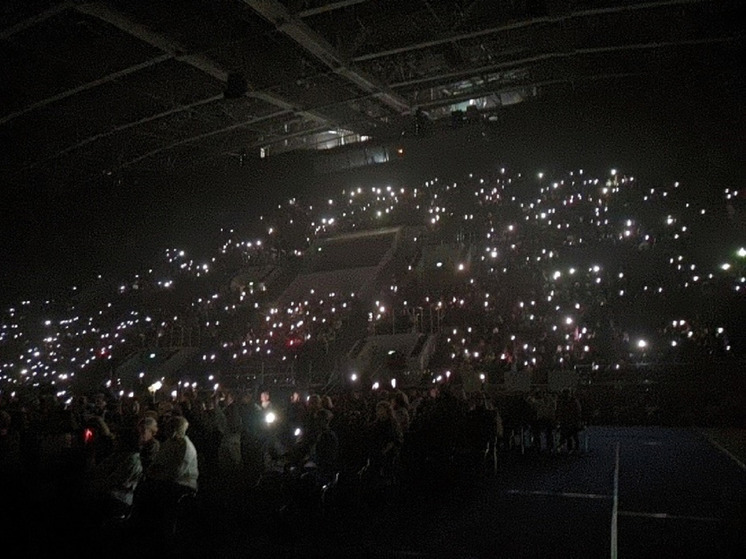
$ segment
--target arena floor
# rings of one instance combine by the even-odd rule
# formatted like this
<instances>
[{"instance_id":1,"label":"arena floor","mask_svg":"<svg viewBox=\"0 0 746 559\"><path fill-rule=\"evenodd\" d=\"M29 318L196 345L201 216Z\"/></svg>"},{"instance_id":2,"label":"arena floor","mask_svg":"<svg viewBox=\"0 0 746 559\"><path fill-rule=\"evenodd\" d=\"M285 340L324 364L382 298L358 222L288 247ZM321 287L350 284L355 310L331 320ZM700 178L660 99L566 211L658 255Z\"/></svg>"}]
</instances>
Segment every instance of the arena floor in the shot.
<instances>
[{"instance_id":1,"label":"arena floor","mask_svg":"<svg viewBox=\"0 0 746 559\"><path fill-rule=\"evenodd\" d=\"M540 454L516 451L501 455L496 476L488 477L465 470L406 486L378 501L351 498L343 484L323 515L278 514L279 502L265 497L239 476L222 475L202 484L193 517L183 525L176 542L164 550L140 543L142 534L91 533L77 520L79 513L70 502L54 498L54 487L39 488L21 503L31 510L16 510L3 546L4 557L44 557L68 553L87 556L94 552L109 557L264 557L268 559L340 557L355 558L613 558L733 558L746 556L746 476L744 431L595 426L587 428L587 449L578 454Z\"/></svg>"}]
</instances>

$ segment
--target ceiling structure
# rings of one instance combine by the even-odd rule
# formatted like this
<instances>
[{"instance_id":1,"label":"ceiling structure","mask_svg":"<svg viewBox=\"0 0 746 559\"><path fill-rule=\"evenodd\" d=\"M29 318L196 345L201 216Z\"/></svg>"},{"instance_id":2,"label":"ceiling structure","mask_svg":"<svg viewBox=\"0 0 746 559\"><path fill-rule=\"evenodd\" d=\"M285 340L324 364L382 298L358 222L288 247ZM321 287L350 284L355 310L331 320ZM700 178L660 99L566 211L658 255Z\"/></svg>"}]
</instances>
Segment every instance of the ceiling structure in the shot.
<instances>
[{"instance_id":1,"label":"ceiling structure","mask_svg":"<svg viewBox=\"0 0 746 559\"><path fill-rule=\"evenodd\" d=\"M111 0L97 2L37 0L10 1L0 7L0 38L3 104L0 113L3 184L21 186L41 180L55 180L64 185L142 166L185 165L224 156L269 157L291 150L328 148L369 139L380 141L397 137L417 119L435 125L448 122L455 111L468 109L486 117L529 102L551 90L663 73L689 80L688 63L740 56L744 30L737 16L739 1L683 0L639 1L605 0L204 0L155 1Z\"/></svg>"}]
</instances>

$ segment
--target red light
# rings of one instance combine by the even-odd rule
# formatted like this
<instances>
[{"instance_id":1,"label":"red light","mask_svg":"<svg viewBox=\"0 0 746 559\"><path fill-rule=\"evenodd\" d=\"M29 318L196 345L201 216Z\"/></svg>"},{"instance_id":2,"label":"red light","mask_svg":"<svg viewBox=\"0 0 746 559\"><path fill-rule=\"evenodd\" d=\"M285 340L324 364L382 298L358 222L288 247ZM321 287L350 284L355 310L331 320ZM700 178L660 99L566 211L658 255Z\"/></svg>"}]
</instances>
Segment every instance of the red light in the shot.
<instances>
[{"instance_id":1,"label":"red light","mask_svg":"<svg viewBox=\"0 0 746 559\"><path fill-rule=\"evenodd\" d=\"M93 430L87 427L84 431L84 441L85 443L89 443L93 441L94 435Z\"/></svg>"}]
</instances>

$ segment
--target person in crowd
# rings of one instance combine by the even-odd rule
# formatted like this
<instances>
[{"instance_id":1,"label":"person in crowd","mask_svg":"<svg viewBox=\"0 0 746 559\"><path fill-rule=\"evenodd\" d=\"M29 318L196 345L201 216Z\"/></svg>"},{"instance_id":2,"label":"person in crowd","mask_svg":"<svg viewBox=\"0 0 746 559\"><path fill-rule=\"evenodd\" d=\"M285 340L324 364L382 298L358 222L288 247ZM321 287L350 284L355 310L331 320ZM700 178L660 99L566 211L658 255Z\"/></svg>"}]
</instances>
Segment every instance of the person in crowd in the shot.
<instances>
[{"instance_id":1,"label":"person in crowd","mask_svg":"<svg viewBox=\"0 0 746 559\"><path fill-rule=\"evenodd\" d=\"M261 399L261 390L259 403L256 402L251 392L247 390L241 394L238 406L241 429L240 436L241 464L252 476L260 474L267 464L267 442L273 426L268 423L266 419L271 419L270 413L274 414L268 394L265 398L266 411L262 406Z\"/></svg>"},{"instance_id":2,"label":"person in crowd","mask_svg":"<svg viewBox=\"0 0 746 559\"><path fill-rule=\"evenodd\" d=\"M104 420L108 419L109 408L108 403L106 396L103 392L97 392L94 396L92 407L92 413L104 419Z\"/></svg>"},{"instance_id":3,"label":"person in crowd","mask_svg":"<svg viewBox=\"0 0 746 559\"><path fill-rule=\"evenodd\" d=\"M75 440L82 441L86 422L92 413L92 407L87 395L83 393L74 396L69 407L73 424L74 434Z\"/></svg>"},{"instance_id":4,"label":"person in crowd","mask_svg":"<svg viewBox=\"0 0 746 559\"><path fill-rule=\"evenodd\" d=\"M267 387L261 387L259 393L259 404L262 410L266 412L274 410L274 404L271 399L271 393Z\"/></svg>"},{"instance_id":5,"label":"person in crowd","mask_svg":"<svg viewBox=\"0 0 746 559\"><path fill-rule=\"evenodd\" d=\"M306 404L306 416L311 424L316 420L316 411L323 408L323 403L321 395L314 393L308 396Z\"/></svg>"},{"instance_id":6,"label":"person in crowd","mask_svg":"<svg viewBox=\"0 0 746 559\"><path fill-rule=\"evenodd\" d=\"M389 401L381 400L375 405L375 417L369 428L368 443L370 466L370 470L386 480L394 477L399 455L404 439L402 431Z\"/></svg>"},{"instance_id":7,"label":"person in crowd","mask_svg":"<svg viewBox=\"0 0 746 559\"><path fill-rule=\"evenodd\" d=\"M199 472L197 450L187 434L189 423L184 416L175 415L170 419L169 426L170 435L161 446L145 473L148 480L155 482L166 488L169 492L174 491L179 492L188 491L197 492Z\"/></svg>"},{"instance_id":8,"label":"person in crowd","mask_svg":"<svg viewBox=\"0 0 746 559\"><path fill-rule=\"evenodd\" d=\"M502 421L499 412L493 404L491 399L484 392L471 395L469 410L466 415L464 423L464 436L469 454L469 465L477 472L492 476L496 475L497 463L497 452L502 436Z\"/></svg>"},{"instance_id":9,"label":"person in crowd","mask_svg":"<svg viewBox=\"0 0 746 559\"><path fill-rule=\"evenodd\" d=\"M223 438L219 453L219 463L221 467L226 470L239 468L242 462L241 447L241 438L243 429L242 416L239 402L232 391L227 391L224 395L224 399L220 403L222 414L225 418L226 429Z\"/></svg>"},{"instance_id":10,"label":"person in crowd","mask_svg":"<svg viewBox=\"0 0 746 559\"><path fill-rule=\"evenodd\" d=\"M5 409L0 409L0 479L17 473L20 469L20 433L14 424L13 417L11 413ZM9 480L9 477L4 478Z\"/></svg>"},{"instance_id":11,"label":"person in crowd","mask_svg":"<svg viewBox=\"0 0 746 559\"><path fill-rule=\"evenodd\" d=\"M390 400L393 412L403 434L405 435L408 433L410 424L409 399L405 392L398 390L395 391Z\"/></svg>"},{"instance_id":12,"label":"person in crowd","mask_svg":"<svg viewBox=\"0 0 746 559\"><path fill-rule=\"evenodd\" d=\"M83 435L84 447L85 461L87 468L92 469L110 455L114 447L115 435L110 428L108 423L102 414L94 414L89 415L84 425Z\"/></svg>"},{"instance_id":13,"label":"person in crowd","mask_svg":"<svg viewBox=\"0 0 746 559\"><path fill-rule=\"evenodd\" d=\"M321 426L319 422L320 415L317 413L324 408L322 399L319 394L312 394L308 396L306 404L306 410L304 415L305 421L302 428L302 433L300 439L291 453L294 460L309 454L321 431Z\"/></svg>"},{"instance_id":14,"label":"person in crowd","mask_svg":"<svg viewBox=\"0 0 746 559\"><path fill-rule=\"evenodd\" d=\"M147 471L154 459L160 449L161 443L157 437L158 429L158 423L156 418L151 415L145 415L139 421L137 425L137 430L139 437L139 446L140 458L144 471Z\"/></svg>"},{"instance_id":15,"label":"person in crowd","mask_svg":"<svg viewBox=\"0 0 746 559\"><path fill-rule=\"evenodd\" d=\"M531 426L533 438L533 448L537 451L555 452L555 447L554 435L557 420L556 415L556 409L557 405L553 394L545 390L541 390L537 389L528 396L534 411L534 418Z\"/></svg>"},{"instance_id":16,"label":"person in crowd","mask_svg":"<svg viewBox=\"0 0 746 559\"><path fill-rule=\"evenodd\" d=\"M295 390L291 392L284 414L282 434L282 442L287 452L295 445L298 438L302 436L303 428L306 422L306 406L302 399L299 391Z\"/></svg>"},{"instance_id":17,"label":"person in crowd","mask_svg":"<svg viewBox=\"0 0 746 559\"><path fill-rule=\"evenodd\" d=\"M124 429L117 435L113 452L101 462L94 466L88 487L93 509L94 518L98 517L102 520L127 516L133 506L135 491L143 476L143 466L141 460L138 432L134 429Z\"/></svg>"},{"instance_id":18,"label":"person in crowd","mask_svg":"<svg viewBox=\"0 0 746 559\"><path fill-rule=\"evenodd\" d=\"M321 396L321 400L322 408L326 409L330 411L334 412L334 403L331 396L327 394Z\"/></svg>"},{"instance_id":19,"label":"person in crowd","mask_svg":"<svg viewBox=\"0 0 746 559\"><path fill-rule=\"evenodd\" d=\"M335 483L339 469L339 439L337 434L331 427L333 413L327 409L321 409L316 412L319 429L318 435L313 443L308 447L308 453L300 460L296 459L295 465L300 474L295 485L296 496L297 502L307 509L315 504L319 504L329 487Z\"/></svg>"},{"instance_id":20,"label":"person in crowd","mask_svg":"<svg viewBox=\"0 0 746 559\"><path fill-rule=\"evenodd\" d=\"M422 395L419 389L411 388L406 392L407 396L408 404L408 409L410 417L410 422L414 419L418 411L418 407L422 400Z\"/></svg>"},{"instance_id":21,"label":"person in crowd","mask_svg":"<svg viewBox=\"0 0 746 559\"><path fill-rule=\"evenodd\" d=\"M318 473L317 477L321 482L325 483L331 480L338 469L339 465L339 441L337 433L331 427L333 413L325 408L317 412L320 432L313 446L310 457L316 468Z\"/></svg>"},{"instance_id":22,"label":"person in crowd","mask_svg":"<svg viewBox=\"0 0 746 559\"><path fill-rule=\"evenodd\" d=\"M161 399L157 403L156 409L158 416L159 423L162 425L167 426L170 424L170 418L177 413L177 407L176 403L170 400Z\"/></svg>"},{"instance_id":23,"label":"person in crowd","mask_svg":"<svg viewBox=\"0 0 746 559\"><path fill-rule=\"evenodd\" d=\"M124 429L136 430L137 424L141 416L141 403L137 397L123 397L118 400L116 405L117 415L117 425Z\"/></svg>"},{"instance_id":24,"label":"person in crowd","mask_svg":"<svg viewBox=\"0 0 746 559\"><path fill-rule=\"evenodd\" d=\"M286 412L287 422L291 429L293 428L302 426L305 420L306 410L306 406L302 399L300 391L294 390L290 396Z\"/></svg>"},{"instance_id":25,"label":"person in crowd","mask_svg":"<svg viewBox=\"0 0 746 559\"><path fill-rule=\"evenodd\" d=\"M202 405L204 409L201 414L204 433L202 455L204 459L201 464L201 470L210 476L219 471L220 448L227 428L227 421L221 407L217 402L215 396L210 396L205 398Z\"/></svg>"},{"instance_id":26,"label":"person in crowd","mask_svg":"<svg viewBox=\"0 0 746 559\"><path fill-rule=\"evenodd\" d=\"M282 443L282 432L286 419L281 412L280 408L272 401L270 390L266 387L261 387L259 394L259 412L257 416L258 424L257 432L264 442L265 451L271 453L273 460L284 451Z\"/></svg>"},{"instance_id":27,"label":"person in crowd","mask_svg":"<svg viewBox=\"0 0 746 559\"><path fill-rule=\"evenodd\" d=\"M580 451L579 434L582 429L582 409L580 401L570 388L565 388L561 392L557 408L557 417L560 429L560 448L564 448L570 453L574 453Z\"/></svg>"},{"instance_id":28,"label":"person in crowd","mask_svg":"<svg viewBox=\"0 0 746 559\"><path fill-rule=\"evenodd\" d=\"M193 501L198 492L199 469L197 450L187 434L189 423L185 416L173 414L165 427L166 436L152 462L145 471L135 494L133 511L134 525L138 527L138 533L145 543L152 547L153 553L161 553L167 551L166 545L182 515L186 503Z\"/></svg>"},{"instance_id":29,"label":"person in crowd","mask_svg":"<svg viewBox=\"0 0 746 559\"><path fill-rule=\"evenodd\" d=\"M167 426L168 435L149 467L143 473L143 480L138 486L134 501L137 523L145 530L149 530L150 537L155 539L156 543L162 543L162 538L170 532L183 500L196 496L198 488L199 470L197 450L187 434L189 422L184 416L176 415L171 417Z\"/></svg>"}]
</instances>

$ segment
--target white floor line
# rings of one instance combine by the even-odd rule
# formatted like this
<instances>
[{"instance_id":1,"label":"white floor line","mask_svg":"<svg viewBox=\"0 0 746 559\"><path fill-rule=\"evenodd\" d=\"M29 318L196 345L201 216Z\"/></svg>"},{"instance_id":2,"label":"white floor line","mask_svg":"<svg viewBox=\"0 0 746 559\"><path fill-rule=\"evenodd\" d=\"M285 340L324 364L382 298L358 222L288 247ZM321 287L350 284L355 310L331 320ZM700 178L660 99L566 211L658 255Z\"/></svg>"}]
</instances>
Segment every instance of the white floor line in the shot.
<instances>
[{"instance_id":1,"label":"white floor line","mask_svg":"<svg viewBox=\"0 0 746 559\"><path fill-rule=\"evenodd\" d=\"M619 483L620 442L617 442L615 448L615 462L613 482L613 502L611 523L610 554L611 559L617 559L618 555L618 505Z\"/></svg>"},{"instance_id":2,"label":"white floor line","mask_svg":"<svg viewBox=\"0 0 746 559\"><path fill-rule=\"evenodd\" d=\"M611 495L587 493L566 492L550 491L528 490L511 489L504 492L513 495L547 496L551 496L571 498L592 499L612 499Z\"/></svg>"},{"instance_id":3,"label":"white floor line","mask_svg":"<svg viewBox=\"0 0 746 559\"><path fill-rule=\"evenodd\" d=\"M664 519L681 520L718 523L722 522L722 519L711 517L703 517L680 515L674 515L666 513L654 513L631 511L618 511L619 516L637 517L659 519Z\"/></svg>"},{"instance_id":4,"label":"white floor line","mask_svg":"<svg viewBox=\"0 0 746 559\"><path fill-rule=\"evenodd\" d=\"M711 436L703 431L699 431L707 440L710 443L736 463L741 469L746 470L746 464L742 461L736 456L727 449L720 444Z\"/></svg>"}]
</instances>

